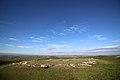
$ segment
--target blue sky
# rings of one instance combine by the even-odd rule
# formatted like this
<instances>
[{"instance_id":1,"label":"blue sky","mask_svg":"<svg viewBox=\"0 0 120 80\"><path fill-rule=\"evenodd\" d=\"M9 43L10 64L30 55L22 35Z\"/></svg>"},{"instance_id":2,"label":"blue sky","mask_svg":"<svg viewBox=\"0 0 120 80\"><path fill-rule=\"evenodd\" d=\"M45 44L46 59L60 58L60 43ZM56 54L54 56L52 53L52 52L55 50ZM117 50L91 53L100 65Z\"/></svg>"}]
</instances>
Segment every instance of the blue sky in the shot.
<instances>
[{"instance_id":1,"label":"blue sky","mask_svg":"<svg viewBox=\"0 0 120 80\"><path fill-rule=\"evenodd\" d=\"M88 55L92 54L96 55L97 54L105 54L103 55L110 54L120 54L120 30L120 5L119 7L120 1L118 0L0 0L0 53L19 53L24 54L53 55L74 54L78 54L82 55L83 54Z\"/></svg>"}]
</instances>

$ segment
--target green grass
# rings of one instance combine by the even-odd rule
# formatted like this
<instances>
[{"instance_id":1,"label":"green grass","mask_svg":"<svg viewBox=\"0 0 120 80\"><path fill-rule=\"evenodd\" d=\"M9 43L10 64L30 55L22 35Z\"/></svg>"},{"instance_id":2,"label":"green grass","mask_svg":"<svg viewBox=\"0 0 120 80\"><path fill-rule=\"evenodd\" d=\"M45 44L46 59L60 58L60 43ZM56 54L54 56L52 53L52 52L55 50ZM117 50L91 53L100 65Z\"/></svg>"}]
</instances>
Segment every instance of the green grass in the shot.
<instances>
[{"instance_id":1,"label":"green grass","mask_svg":"<svg viewBox=\"0 0 120 80\"><path fill-rule=\"evenodd\" d=\"M25 66L17 64L17 65L5 64L8 65L8 66L0 65L0 67L3 67L3 68L0 69L0 80L120 80L120 58L116 58L116 56L95 56L95 57L91 57L93 58L96 60L96 64L91 67L74 67L76 68L65 66L54 66L50 68L46 69L41 69L41 68ZM65 58L61 57L62 58L52 57L36 57L19 58L13 57L9 59L7 59L5 57L0 59L1 60L3 59L5 62L5 60L9 61L20 60L20 61L27 60L31 61L32 60L36 60L31 62L31 64L51 64L51 63L56 65L59 64L67 65L71 63L74 64L78 64L88 60L90 57L69 57ZM49 60L50 59L52 60ZM67 60L69 61L66 61Z\"/></svg>"}]
</instances>

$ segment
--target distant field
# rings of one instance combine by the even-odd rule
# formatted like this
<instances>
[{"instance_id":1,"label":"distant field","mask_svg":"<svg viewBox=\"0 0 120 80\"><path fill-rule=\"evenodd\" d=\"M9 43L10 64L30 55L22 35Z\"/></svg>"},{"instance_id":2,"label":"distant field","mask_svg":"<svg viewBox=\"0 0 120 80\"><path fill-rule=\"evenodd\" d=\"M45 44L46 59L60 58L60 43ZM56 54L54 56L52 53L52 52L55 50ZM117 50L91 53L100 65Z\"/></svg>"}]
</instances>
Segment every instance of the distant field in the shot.
<instances>
[{"instance_id":1,"label":"distant field","mask_svg":"<svg viewBox=\"0 0 120 80\"><path fill-rule=\"evenodd\" d=\"M74 56L62 57L50 56L36 57L38 56L28 57L18 57L20 56L15 57L9 56L10 57L2 56L0 58L0 80L120 80L120 57L118 56L90 56L86 57ZM46 68L41 68L41 65L53 65Z\"/></svg>"}]
</instances>

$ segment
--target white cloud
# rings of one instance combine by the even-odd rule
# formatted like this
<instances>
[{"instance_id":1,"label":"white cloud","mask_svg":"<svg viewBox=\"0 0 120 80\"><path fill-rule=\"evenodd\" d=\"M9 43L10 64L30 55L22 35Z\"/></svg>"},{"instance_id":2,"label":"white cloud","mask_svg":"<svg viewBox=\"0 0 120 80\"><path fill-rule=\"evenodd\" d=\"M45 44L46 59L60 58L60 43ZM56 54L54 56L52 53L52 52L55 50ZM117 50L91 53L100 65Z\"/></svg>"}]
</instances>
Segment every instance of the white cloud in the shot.
<instances>
[{"instance_id":1,"label":"white cloud","mask_svg":"<svg viewBox=\"0 0 120 80\"><path fill-rule=\"evenodd\" d=\"M51 47L62 48L68 47L68 45L64 44L50 44Z\"/></svg>"},{"instance_id":2,"label":"white cloud","mask_svg":"<svg viewBox=\"0 0 120 80\"><path fill-rule=\"evenodd\" d=\"M86 31L85 27L77 26L79 25L76 25L62 29L58 30L60 31L56 31L53 29L48 32L50 32L54 34L54 35L63 36L69 33L78 33L85 32Z\"/></svg>"},{"instance_id":3,"label":"white cloud","mask_svg":"<svg viewBox=\"0 0 120 80\"><path fill-rule=\"evenodd\" d=\"M12 44L8 44L0 43L0 46L5 46L10 47L14 47L16 46Z\"/></svg>"},{"instance_id":4,"label":"white cloud","mask_svg":"<svg viewBox=\"0 0 120 80\"><path fill-rule=\"evenodd\" d=\"M111 42L120 42L120 40L114 40Z\"/></svg>"},{"instance_id":5,"label":"white cloud","mask_svg":"<svg viewBox=\"0 0 120 80\"><path fill-rule=\"evenodd\" d=\"M61 41L61 43L67 43L67 41Z\"/></svg>"},{"instance_id":6,"label":"white cloud","mask_svg":"<svg viewBox=\"0 0 120 80\"><path fill-rule=\"evenodd\" d=\"M58 33L58 35L62 36L66 34L63 33Z\"/></svg>"},{"instance_id":7,"label":"white cloud","mask_svg":"<svg viewBox=\"0 0 120 80\"><path fill-rule=\"evenodd\" d=\"M71 33L80 32L78 33L86 31L84 28L77 25L73 25L75 26L69 27L63 30L63 31L67 33Z\"/></svg>"},{"instance_id":8,"label":"white cloud","mask_svg":"<svg viewBox=\"0 0 120 80\"><path fill-rule=\"evenodd\" d=\"M16 46L19 48L33 48L30 46Z\"/></svg>"},{"instance_id":9,"label":"white cloud","mask_svg":"<svg viewBox=\"0 0 120 80\"><path fill-rule=\"evenodd\" d=\"M86 41L84 40L78 40L81 42Z\"/></svg>"},{"instance_id":10,"label":"white cloud","mask_svg":"<svg viewBox=\"0 0 120 80\"><path fill-rule=\"evenodd\" d=\"M54 31L56 30L50 30L50 33L51 31L54 35L63 36L66 34L62 32L59 32L61 33Z\"/></svg>"},{"instance_id":11,"label":"white cloud","mask_svg":"<svg viewBox=\"0 0 120 80\"><path fill-rule=\"evenodd\" d=\"M66 23L68 21L64 20L63 19L62 23Z\"/></svg>"},{"instance_id":12,"label":"white cloud","mask_svg":"<svg viewBox=\"0 0 120 80\"><path fill-rule=\"evenodd\" d=\"M95 38L93 39L102 40L108 40L108 38L107 38L102 35L92 35L94 36L89 36L90 39Z\"/></svg>"},{"instance_id":13,"label":"white cloud","mask_svg":"<svg viewBox=\"0 0 120 80\"><path fill-rule=\"evenodd\" d=\"M10 22L4 21L0 21L1 24L6 24L11 25L15 25L15 24Z\"/></svg>"},{"instance_id":14,"label":"white cloud","mask_svg":"<svg viewBox=\"0 0 120 80\"><path fill-rule=\"evenodd\" d=\"M51 48L53 47L49 48L46 50L51 51L57 49L55 48Z\"/></svg>"},{"instance_id":15,"label":"white cloud","mask_svg":"<svg viewBox=\"0 0 120 80\"><path fill-rule=\"evenodd\" d=\"M94 38L92 36L88 36L89 40L90 39Z\"/></svg>"},{"instance_id":16,"label":"white cloud","mask_svg":"<svg viewBox=\"0 0 120 80\"><path fill-rule=\"evenodd\" d=\"M120 45L113 45L109 46L106 46L94 48L87 50L91 52L95 52L108 51L120 51Z\"/></svg>"},{"instance_id":17,"label":"white cloud","mask_svg":"<svg viewBox=\"0 0 120 80\"><path fill-rule=\"evenodd\" d=\"M65 44L48 44L49 48L46 49L49 50L53 50L57 49L66 48L71 47L69 45Z\"/></svg>"},{"instance_id":18,"label":"white cloud","mask_svg":"<svg viewBox=\"0 0 120 80\"><path fill-rule=\"evenodd\" d=\"M120 45L111 45L113 46L109 46L97 47L100 48L118 48L119 47L120 49Z\"/></svg>"},{"instance_id":19,"label":"white cloud","mask_svg":"<svg viewBox=\"0 0 120 80\"><path fill-rule=\"evenodd\" d=\"M2 45L10 47L19 48L32 48L31 46L27 46L19 45L21 46L16 46L12 44L3 44L2 42Z\"/></svg>"},{"instance_id":20,"label":"white cloud","mask_svg":"<svg viewBox=\"0 0 120 80\"><path fill-rule=\"evenodd\" d=\"M46 37L41 37L37 38L33 37L30 37L32 43L33 42L44 42L48 41L48 38Z\"/></svg>"},{"instance_id":21,"label":"white cloud","mask_svg":"<svg viewBox=\"0 0 120 80\"><path fill-rule=\"evenodd\" d=\"M80 39L82 40L76 40L72 42L78 43L82 43L86 40Z\"/></svg>"},{"instance_id":22,"label":"white cloud","mask_svg":"<svg viewBox=\"0 0 120 80\"><path fill-rule=\"evenodd\" d=\"M14 41L19 41L19 39L15 38L11 38L13 37L9 38L9 40Z\"/></svg>"},{"instance_id":23,"label":"white cloud","mask_svg":"<svg viewBox=\"0 0 120 80\"><path fill-rule=\"evenodd\" d=\"M120 45L112 45L110 46L106 46L94 48L86 50L70 51L62 52L53 52L58 54L61 55L66 55L64 54L71 55L120 55Z\"/></svg>"},{"instance_id":24,"label":"white cloud","mask_svg":"<svg viewBox=\"0 0 120 80\"><path fill-rule=\"evenodd\" d=\"M120 55L120 45L110 45L110 46L102 46L102 47L97 47L97 48L88 49L88 50L74 50L72 51L71 49L70 51L57 52L57 51L53 51L57 49L56 47L58 47L59 48L60 45L57 45L57 44L49 44L50 47L52 45L53 47L47 48L47 50L49 50L50 51L53 50L51 54L57 54L57 55ZM69 46L68 46L69 47ZM60 47L61 48L61 47ZM63 48L64 48L64 47Z\"/></svg>"},{"instance_id":25,"label":"white cloud","mask_svg":"<svg viewBox=\"0 0 120 80\"><path fill-rule=\"evenodd\" d=\"M5 46L12 47L16 47L12 44L4 44Z\"/></svg>"}]
</instances>

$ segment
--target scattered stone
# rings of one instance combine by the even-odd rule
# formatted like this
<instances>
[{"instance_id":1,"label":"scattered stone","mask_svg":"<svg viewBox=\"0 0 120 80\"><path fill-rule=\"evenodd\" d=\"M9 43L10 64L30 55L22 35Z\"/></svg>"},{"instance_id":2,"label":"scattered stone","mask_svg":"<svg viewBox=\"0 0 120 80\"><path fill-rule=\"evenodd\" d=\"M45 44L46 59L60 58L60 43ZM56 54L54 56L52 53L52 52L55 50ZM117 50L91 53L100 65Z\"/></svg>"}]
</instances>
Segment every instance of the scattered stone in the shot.
<instances>
[{"instance_id":1,"label":"scattered stone","mask_svg":"<svg viewBox=\"0 0 120 80\"><path fill-rule=\"evenodd\" d=\"M88 64L90 62L83 62L84 64Z\"/></svg>"},{"instance_id":2,"label":"scattered stone","mask_svg":"<svg viewBox=\"0 0 120 80\"><path fill-rule=\"evenodd\" d=\"M60 66L63 64L58 64Z\"/></svg>"},{"instance_id":3,"label":"scattered stone","mask_svg":"<svg viewBox=\"0 0 120 80\"><path fill-rule=\"evenodd\" d=\"M120 56L116 56L116 58L120 58Z\"/></svg>"},{"instance_id":4,"label":"scattered stone","mask_svg":"<svg viewBox=\"0 0 120 80\"><path fill-rule=\"evenodd\" d=\"M93 61L89 61L88 64L95 64L97 62Z\"/></svg>"},{"instance_id":5,"label":"scattered stone","mask_svg":"<svg viewBox=\"0 0 120 80\"><path fill-rule=\"evenodd\" d=\"M77 67L73 64L70 64L71 67Z\"/></svg>"},{"instance_id":6,"label":"scattered stone","mask_svg":"<svg viewBox=\"0 0 120 80\"><path fill-rule=\"evenodd\" d=\"M15 65L15 63L12 63L12 65Z\"/></svg>"},{"instance_id":7,"label":"scattered stone","mask_svg":"<svg viewBox=\"0 0 120 80\"><path fill-rule=\"evenodd\" d=\"M86 66L92 67L92 65L88 65Z\"/></svg>"},{"instance_id":8,"label":"scattered stone","mask_svg":"<svg viewBox=\"0 0 120 80\"><path fill-rule=\"evenodd\" d=\"M25 65L29 63L26 61L22 62L21 64Z\"/></svg>"},{"instance_id":9,"label":"scattered stone","mask_svg":"<svg viewBox=\"0 0 120 80\"><path fill-rule=\"evenodd\" d=\"M36 65L31 65L34 67L36 67Z\"/></svg>"},{"instance_id":10,"label":"scattered stone","mask_svg":"<svg viewBox=\"0 0 120 80\"><path fill-rule=\"evenodd\" d=\"M65 61L70 61L68 59L66 60L62 60Z\"/></svg>"},{"instance_id":11,"label":"scattered stone","mask_svg":"<svg viewBox=\"0 0 120 80\"><path fill-rule=\"evenodd\" d=\"M43 64L39 66L42 68L49 68L49 66L47 65L46 65Z\"/></svg>"}]
</instances>

